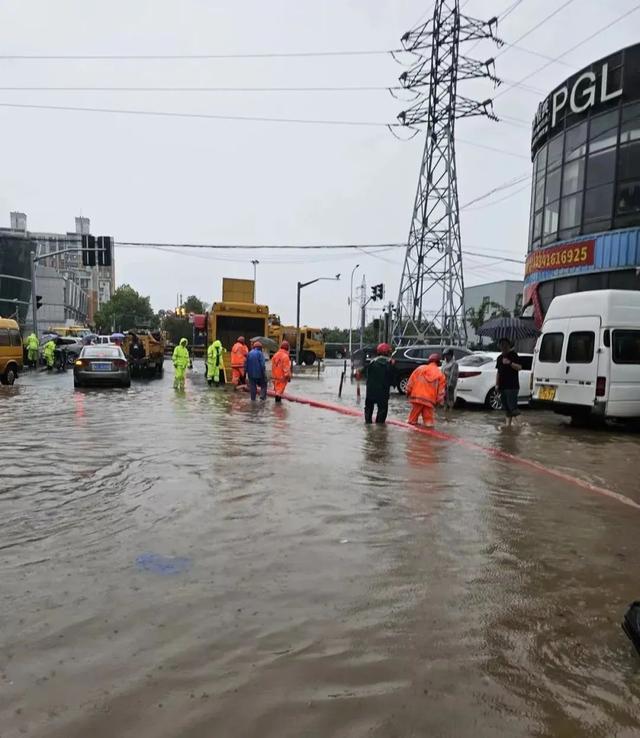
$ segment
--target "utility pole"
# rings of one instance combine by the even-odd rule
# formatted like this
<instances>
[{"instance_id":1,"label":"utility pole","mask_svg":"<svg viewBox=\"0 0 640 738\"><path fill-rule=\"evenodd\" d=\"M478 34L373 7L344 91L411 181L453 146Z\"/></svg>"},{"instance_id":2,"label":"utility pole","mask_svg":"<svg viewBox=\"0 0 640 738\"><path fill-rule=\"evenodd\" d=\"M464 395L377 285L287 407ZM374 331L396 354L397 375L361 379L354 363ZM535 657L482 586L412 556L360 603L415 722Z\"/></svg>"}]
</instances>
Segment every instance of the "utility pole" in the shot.
<instances>
[{"instance_id":1,"label":"utility pole","mask_svg":"<svg viewBox=\"0 0 640 738\"><path fill-rule=\"evenodd\" d=\"M367 302L366 297L366 278L364 274L363 277L361 287L361 297L360 301L361 309L361 314L360 335L359 348L362 349L364 344L364 335L366 327L366 306Z\"/></svg>"},{"instance_id":2,"label":"utility pole","mask_svg":"<svg viewBox=\"0 0 640 738\"><path fill-rule=\"evenodd\" d=\"M32 304L32 315L33 333L38 336L37 305L37 300L36 269L37 246L35 246L34 251L31 252L30 263L31 274Z\"/></svg>"},{"instance_id":3,"label":"utility pole","mask_svg":"<svg viewBox=\"0 0 640 738\"><path fill-rule=\"evenodd\" d=\"M419 176L393 329L393 341L400 345L428 341L458 345L466 342L466 323L464 317L464 292L455 147L455 121L463 117L484 116L496 120L490 99L479 102L457 95L458 81L487 78L497 86L500 82L494 73L494 60L478 61L459 55L460 43L490 39L502 46L495 34L497 17L485 22L460 14L460 0L436 0L432 18L420 24L402 37L402 46L416 60L400 77L401 85L418 96L416 103L398 115L399 123L416 132L426 129L426 138ZM433 317L426 317L433 310Z\"/></svg>"}]
</instances>

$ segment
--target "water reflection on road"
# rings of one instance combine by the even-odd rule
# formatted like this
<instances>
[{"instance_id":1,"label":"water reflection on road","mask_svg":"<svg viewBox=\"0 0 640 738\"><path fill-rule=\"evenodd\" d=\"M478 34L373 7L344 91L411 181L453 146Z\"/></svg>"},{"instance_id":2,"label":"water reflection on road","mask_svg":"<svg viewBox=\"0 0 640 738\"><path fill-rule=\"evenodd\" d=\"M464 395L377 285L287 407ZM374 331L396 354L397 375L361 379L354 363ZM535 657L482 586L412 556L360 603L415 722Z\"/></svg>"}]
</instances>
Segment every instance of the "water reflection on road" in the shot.
<instances>
[{"instance_id":1,"label":"water reflection on road","mask_svg":"<svg viewBox=\"0 0 640 738\"><path fill-rule=\"evenodd\" d=\"M0 469L1 565L0 735L45 738L164 738L344 736L636 736L640 709L639 663L617 625L625 605L640 595L636 551L639 513L578 487L476 451L395 427L365 427L354 418L295 404L251 404L246 396L205 387L198 363L183 395L172 391L170 373L161 381L134 383L130 390L73 390L70 375L25 375L14 388L0 388L3 449ZM528 413L519 429L505 432L499 417L482 411L456 411L439 427L455 436L538 461L640 501L635 467L640 437L630 433L575 431L553 416ZM338 375L329 368L322 379L298 378L295 392L336 401ZM390 416L405 418L406 403L395 396ZM342 403L354 404L354 389L348 384Z\"/></svg>"}]
</instances>

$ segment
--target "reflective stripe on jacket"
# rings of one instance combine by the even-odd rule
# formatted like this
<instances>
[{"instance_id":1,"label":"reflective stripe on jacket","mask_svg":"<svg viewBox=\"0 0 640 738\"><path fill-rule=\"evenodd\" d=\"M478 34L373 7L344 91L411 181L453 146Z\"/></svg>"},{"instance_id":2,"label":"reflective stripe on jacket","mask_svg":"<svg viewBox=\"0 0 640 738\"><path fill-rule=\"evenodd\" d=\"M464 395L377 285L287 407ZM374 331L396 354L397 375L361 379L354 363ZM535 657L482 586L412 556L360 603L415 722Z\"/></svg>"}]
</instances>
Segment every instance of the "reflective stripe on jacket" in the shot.
<instances>
[{"instance_id":1,"label":"reflective stripe on jacket","mask_svg":"<svg viewBox=\"0 0 640 738\"><path fill-rule=\"evenodd\" d=\"M233 346L231 352L231 366L234 368L244 368L246 360L248 353L248 349L246 345L239 342L236 342Z\"/></svg>"},{"instance_id":2,"label":"reflective stripe on jacket","mask_svg":"<svg viewBox=\"0 0 640 738\"><path fill-rule=\"evenodd\" d=\"M417 368L410 376L407 386L407 393L411 402L432 406L443 403L446 381L444 376L439 367L432 363Z\"/></svg>"}]
</instances>

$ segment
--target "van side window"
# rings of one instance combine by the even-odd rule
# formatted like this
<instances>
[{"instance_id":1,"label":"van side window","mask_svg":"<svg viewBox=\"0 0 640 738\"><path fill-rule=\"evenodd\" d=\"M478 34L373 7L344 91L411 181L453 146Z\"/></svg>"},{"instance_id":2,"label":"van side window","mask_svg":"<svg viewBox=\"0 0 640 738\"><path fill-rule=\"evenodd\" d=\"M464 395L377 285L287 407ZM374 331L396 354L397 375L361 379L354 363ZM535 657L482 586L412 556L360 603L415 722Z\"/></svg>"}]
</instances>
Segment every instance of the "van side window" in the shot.
<instances>
[{"instance_id":1,"label":"van side window","mask_svg":"<svg viewBox=\"0 0 640 738\"><path fill-rule=\"evenodd\" d=\"M22 345L20 333L17 329L9 329L10 340L11 346L18 347Z\"/></svg>"},{"instance_id":2,"label":"van side window","mask_svg":"<svg viewBox=\"0 0 640 738\"><path fill-rule=\"evenodd\" d=\"M591 331L581 331L577 332L572 332L569 336L567 348L566 361L571 364L579 363L588 364L592 363L594 357L595 333Z\"/></svg>"},{"instance_id":3,"label":"van side window","mask_svg":"<svg viewBox=\"0 0 640 738\"><path fill-rule=\"evenodd\" d=\"M519 363L524 371L530 371L532 368L532 363L533 357L529 355L524 355L520 354L519 357L520 360Z\"/></svg>"},{"instance_id":4,"label":"van side window","mask_svg":"<svg viewBox=\"0 0 640 738\"><path fill-rule=\"evenodd\" d=\"M541 344L539 354L539 361L547 363L559 363L561 359L562 349L564 338L564 334L560 332L548 333L544 335Z\"/></svg>"},{"instance_id":5,"label":"van side window","mask_svg":"<svg viewBox=\"0 0 640 738\"><path fill-rule=\"evenodd\" d=\"M0 328L0 346L9 346L10 344L9 332L8 329L4 328Z\"/></svg>"},{"instance_id":6,"label":"van side window","mask_svg":"<svg viewBox=\"0 0 640 738\"><path fill-rule=\"evenodd\" d=\"M640 364L640 330L613 330L613 349L612 356L614 363L621 364Z\"/></svg>"}]
</instances>

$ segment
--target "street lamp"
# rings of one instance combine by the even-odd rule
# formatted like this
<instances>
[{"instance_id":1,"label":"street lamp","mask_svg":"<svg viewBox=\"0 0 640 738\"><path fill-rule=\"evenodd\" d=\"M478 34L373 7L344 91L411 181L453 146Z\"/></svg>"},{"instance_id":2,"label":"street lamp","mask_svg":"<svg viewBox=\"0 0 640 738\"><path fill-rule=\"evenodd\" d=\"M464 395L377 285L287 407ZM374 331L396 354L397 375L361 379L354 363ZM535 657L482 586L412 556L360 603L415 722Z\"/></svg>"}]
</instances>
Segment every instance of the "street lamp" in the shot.
<instances>
[{"instance_id":1,"label":"street lamp","mask_svg":"<svg viewBox=\"0 0 640 738\"><path fill-rule=\"evenodd\" d=\"M356 264L351 273L350 286L350 297L349 304L350 308L349 315L349 357L353 356L352 355L352 323L353 301L353 280L355 272L359 267L361 265Z\"/></svg>"},{"instance_id":2,"label":"street lamp","mask_svg":"<svg viewBox=\"0 0 640 738\"><path fill-rule=\"evenodd\" d=\"M256 274L256 270L257 266L260 262L256 259L250 261L253 266L253 270L254 288L254 292L255 290Z\"/></svg>"},{"instance_id":3,"label":"street lamp","mask_svg":"<svg viewBox=\"0 0 640 738\"><path fill-rule=\"evenodd\" d=\"M300 365L300 294L302 289L319 281L339 281L340 277L340 272L333 277L323 277L314 279L304 283L300 282L297 283L297 310L296 333L296 364Z\"/></svg>"}]
</instances>

